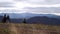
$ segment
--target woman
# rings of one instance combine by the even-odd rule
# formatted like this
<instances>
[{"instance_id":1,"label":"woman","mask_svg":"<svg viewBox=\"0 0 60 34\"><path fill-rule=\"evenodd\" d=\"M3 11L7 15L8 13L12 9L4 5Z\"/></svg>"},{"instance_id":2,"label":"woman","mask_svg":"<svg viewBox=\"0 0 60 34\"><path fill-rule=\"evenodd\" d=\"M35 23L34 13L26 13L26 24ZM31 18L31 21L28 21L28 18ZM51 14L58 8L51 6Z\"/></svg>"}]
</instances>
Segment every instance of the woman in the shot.
<instances>
[{"instance_id":1,"label":"woman","mask_svg":"<svg viewBox=\"0 0 60 34\"><path fill-rule=\"evenodd\" d=\"M10 22L10 18L8 14L6 18L7 22Z\"/></svg>"}]
</instances>

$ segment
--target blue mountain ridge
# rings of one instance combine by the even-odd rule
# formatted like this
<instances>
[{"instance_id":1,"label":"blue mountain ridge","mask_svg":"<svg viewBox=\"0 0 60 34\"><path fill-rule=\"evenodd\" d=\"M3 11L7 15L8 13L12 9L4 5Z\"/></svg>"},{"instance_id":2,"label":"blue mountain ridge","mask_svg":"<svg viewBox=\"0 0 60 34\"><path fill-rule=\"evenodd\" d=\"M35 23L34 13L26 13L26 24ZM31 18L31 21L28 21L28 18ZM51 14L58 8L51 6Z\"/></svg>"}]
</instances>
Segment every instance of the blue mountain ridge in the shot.
<instances>
[{"instance_id":1,"label":"blue mountain ridge","mask_svg":"<svg viewBox=\"0 0 60 34\"><path fill-rule=\"evenodd\" d=\"M26 22L29 23L33 23L34 25L34 23L39 24L42 23L40 24L45 24L56 25L60 25L60 16L59 16L52 14L38 14L26 13L14 14L16 13L10 13L8 14L7 12L6 14L10 16L11 22L12 23L22 23L23 22L23 18L26 18ZM0 16L0 20L1 20L4 14L4 13L1 13Z\"/></svg>"}]
</instances>

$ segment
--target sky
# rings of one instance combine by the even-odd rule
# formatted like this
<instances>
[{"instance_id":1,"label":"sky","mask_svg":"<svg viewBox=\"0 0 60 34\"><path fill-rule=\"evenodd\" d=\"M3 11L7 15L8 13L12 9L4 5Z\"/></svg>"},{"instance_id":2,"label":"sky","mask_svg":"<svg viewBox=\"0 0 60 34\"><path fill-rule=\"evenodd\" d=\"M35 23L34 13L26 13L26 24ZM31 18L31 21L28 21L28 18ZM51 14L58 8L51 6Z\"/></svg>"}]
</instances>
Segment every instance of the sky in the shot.
<instances>
[{"instance_id":1,"label":"sky","mask_svg":"<svg viewBox=\"0 0 60 34\"><path fill-rule=\"evenodd\" d=\"M50 13L51 15L51 13L55 14L60 15L59 12L60 14L60 0L0 0L0 13L34 13L38 14L45 13Z\"/></svg>"}]
</instances>

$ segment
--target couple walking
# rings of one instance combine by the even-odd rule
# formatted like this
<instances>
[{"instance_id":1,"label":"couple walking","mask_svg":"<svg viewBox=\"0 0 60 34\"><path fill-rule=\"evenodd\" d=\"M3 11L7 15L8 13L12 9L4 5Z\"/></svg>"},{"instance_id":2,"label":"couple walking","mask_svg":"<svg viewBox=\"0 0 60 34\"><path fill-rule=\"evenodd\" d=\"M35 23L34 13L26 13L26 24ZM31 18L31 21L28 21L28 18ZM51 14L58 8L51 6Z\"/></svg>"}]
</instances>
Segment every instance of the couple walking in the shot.
<instances>
[{"instance_id":1,"label":"couple walking","mask_svg":"<svg viewBox=\"0 0 60 34\"><path fill-rule=\"evenodd\" d=\"M7 17L5 13L2 20L3 23L9 22L10 20L10 18L8 14Z\"/></svg>"}]
</instances>

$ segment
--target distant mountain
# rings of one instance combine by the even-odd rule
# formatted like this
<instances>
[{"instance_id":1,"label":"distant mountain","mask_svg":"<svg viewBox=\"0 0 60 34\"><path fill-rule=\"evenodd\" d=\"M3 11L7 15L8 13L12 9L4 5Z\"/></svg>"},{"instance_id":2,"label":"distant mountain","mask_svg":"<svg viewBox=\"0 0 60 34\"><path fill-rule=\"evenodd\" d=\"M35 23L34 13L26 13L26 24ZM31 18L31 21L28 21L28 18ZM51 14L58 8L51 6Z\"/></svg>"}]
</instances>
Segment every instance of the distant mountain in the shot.
<instances>
[{"instance_id":1,"label":"distant mountain","mask_svg":"<svg viewBox=\"0 0 60 34\"><path fill-rule=\"evenodd\" d=\"M22 23L23 21L23 19L10 19L10 23Z\"/></svg>"},{"instance_id":2,"label":"distant mountain","mask_svg":"<svg viewBox=\"0 0 60 34\"><path fill-rule=\"evenodd\" d=\"M12 13L0 13L1 17L2 16L5 14L10 16L10 18L24 18L23 15L24 14L20 14Z\"/></svg>"},{"instance_id":3,"label":"distant mountain","mask_svg":"<svg viewBox=\"0 0 60 34\"><path fill-rule=\"evenodd\" d=\"M44 24L55 25L60 25L60 19L55 18L51 18L44 16L35 16L37 17L32 17L28 19L27 18L27 23L39 24Z\"/></svg>"},{"instance_id":4,"label":"distant mountain","mask_svg":"<svg viewBox=\"0 0 60 34\"><path fill-rule=\"evenodd\" d=\"M32 17L39 16L45 16L51 18L55 18L60 19L60 16L52 14L38 14L26 13L25 16L26 19L28 19Z\"/></svg>"},{"instance_id":5,"label":"distant mountain","mask_svg":"<svg viewBox=\"0 0 60 34\"><path fill-rule=\"evenodd\" d=\"M41 23L46 24L50 24L53 25L51 24L55 25L58 24L56 25L60 25L60 16L59 16L52 14L38 14L26 13L17 14L13 13L5 13L10 16L11 22L12 23L21 23L23 20L23 18L26 18L27 23L38 23L36 24ZM0 16L0 22L2 20L4 13L1 13Z\"/></svg>"},{"instance_id":6,"label":"distant mountain","mask_svg":"<svg viewBox=\"0 0 60 34\"><path fill-rule=\"evenodd\" d=\"M0 16L0 22L2 22L3 16Z\"/></svg>"},{"instance_id":7,"label":"distant mountain","mask_svg":"<svg viewBox=\"0 0 60 34\"><path fill-rule=\"evenodd\" d=\"M59 16L52 14L39 14L27 13L19 13L21 14L13 13L6 13L6 14L10 16L10 18L24 18L28 19L32 17L39 16L46 16L52 18L56 18L60 19L60 16ZM2 13L0 14L2 17L5 13Z\"/></svg>"},{"instance_id":8,"label":"distant mountain","mask_svg":"<svg viewBox=\"0 0 60 34\"><path fill-rule=\"evenodd\" d=\"M23 18L21 15L19 18L19 14L10 14L8 15L12 18L10 18L10 23L22 23L23 19L20 18L22 17ZM0 14L0 22L2 22L3 17L4 13L2 14ZM14 17L11 17L12 16Z\"/></svg>"}]
</instances>

